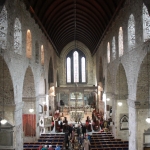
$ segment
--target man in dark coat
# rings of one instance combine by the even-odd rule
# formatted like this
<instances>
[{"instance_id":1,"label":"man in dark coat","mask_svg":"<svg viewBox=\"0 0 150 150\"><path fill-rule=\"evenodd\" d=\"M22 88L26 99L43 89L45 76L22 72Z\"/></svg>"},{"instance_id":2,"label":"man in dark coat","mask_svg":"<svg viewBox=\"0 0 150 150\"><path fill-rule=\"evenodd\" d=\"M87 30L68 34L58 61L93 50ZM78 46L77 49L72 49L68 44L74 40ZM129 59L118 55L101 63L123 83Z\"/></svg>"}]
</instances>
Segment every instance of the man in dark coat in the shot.
<instances>
[{"instance_id":1,"label":"man in dark coat","mask_svg":"<svg viewBox=\"0 0 150 150\"><path fill-rule=\"evenodd\" d=\"M84 138L86 134L86 126L84 125L82 125L82 132Z\"/></svg>"}]
</instances>

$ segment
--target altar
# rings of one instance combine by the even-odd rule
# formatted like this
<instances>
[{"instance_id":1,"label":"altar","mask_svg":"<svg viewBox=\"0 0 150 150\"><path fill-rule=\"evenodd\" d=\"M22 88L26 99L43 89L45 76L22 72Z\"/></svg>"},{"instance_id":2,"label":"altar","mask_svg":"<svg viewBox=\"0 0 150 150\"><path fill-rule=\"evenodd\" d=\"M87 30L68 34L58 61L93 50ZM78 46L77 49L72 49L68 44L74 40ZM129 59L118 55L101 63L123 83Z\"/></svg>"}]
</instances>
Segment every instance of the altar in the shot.
<instances>
[{"instance_id":1,"label":"altar","mask_svg":"<svg viewBox=\"0 0 150 150\"><path fill-rule=\"evenodd\" d=\"M78 117L82 120L84 117L84 111L70 111L69 115L70 113L70 120L72 121L75 117L75 113L78 113L76 114L77 116Z\"/></svg>"}]
</instances>

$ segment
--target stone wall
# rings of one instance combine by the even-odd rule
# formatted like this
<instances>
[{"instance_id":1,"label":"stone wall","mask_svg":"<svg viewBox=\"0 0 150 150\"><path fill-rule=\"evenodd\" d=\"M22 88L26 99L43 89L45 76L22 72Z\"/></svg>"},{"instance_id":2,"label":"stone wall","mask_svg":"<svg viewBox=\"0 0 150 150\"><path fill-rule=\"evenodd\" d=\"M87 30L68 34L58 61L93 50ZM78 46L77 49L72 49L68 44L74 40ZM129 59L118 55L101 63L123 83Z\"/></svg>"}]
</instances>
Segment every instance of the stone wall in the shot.
<instances>
[{"instance_id":1,"label":"stone wall","mask_svg":"<svg viewBox=\"0 0 150 150\"><path fill-rule=\"evenodd\" d=\"M131 0L127 1L114 21L106 34L96 54L97 55L96 60L97 58L97 65L99 65L99 58L103 56L103 66L104 70L103 71L105 78L105 86L104 92L112 95L111 100L116 102L112 103L113 107L115 108L117 101L116 101L118 92L117 74L119 64L121 63L124 69L125 73L126 81L127 85L126 88L127 93L125 93L127 97L125 97L127 104L123 109L124 113L129 113L129 134L125 133L125 138L124 137L124 132L122 133L118 130L116 131L113 127L113 133L120 138L125 139L129 139L129 150L141 150L143 145L143 135L144 129L148 128L147 124L145 120L148 116L144 113L148 107L143 109L142 103L138 110L135 102L139 99L143 104L146 99L142 99L137 95L141 96L139 92L137 93L137 80L140 85L145 81L146 81L146 77L142 76L138 79L140 67L145 56L146 55L148 46L150 42L148 40L145 42L143 34L143 0ZM129 19L131 16L132 13L134 17L135 29L135 45L131 47L129 39L130 39L130 32L128 32L129 23ZM112 46L112 40L115 35L116 43L116 59L112 58L112 54L111 52L111 57L109 65L107 59L107 45L110 41L110 51L112 52ZM120 26L123 30L123 41L124 53L120 58L119 55L118 36ZM118 118L121 112L118 107L114 113L113 120L118 121L114 118ZM143 95L147 93L144 86L139 88L143 93ZM120 84L122 85L125 81L121 79ZM139 138L140 140L142 142L139 142ZM142 111L142 113L138 113Z\"/></svg>"},{"instance_id":2,"label":"stone wall","mask_svg":"<svg viewBox=\"0 0 150 150\"><path fill-rule=\"evenodd\" d=\"M33 74L32 82L28 77L27 82L31 82L34 83L34 97L36 97L35 103L35 107L37 108L39 103L38 99L39 91L40 86L39 88L41 78L46 79L46 90L48 94L48 86L47 82L48 78L48 68L50 57L51 57L55 58L56 56L52 46L45 35L44 34L26 9L22 1L13 0L11 1L6 1L5 6L7 13L7 24L6 28L7 32L4 33L6 33L5 40L6 46L0 45L0 50L1 50L5 53L1 53L1 56L3 56L10 73L10 77L11 77L13 90L11 94L7 93L9 98L9 102L13 97L12 101L15 103L13 105L9 105L9 110L14 114L11 118L11 121L8 116L8 121L12 122L10 123L15 126L14 131L15 129L14 136L14 141L13 145L16 150L21 150L23 147L23 140L22 117L22 113L28 110L22 110L23 108L22 98L24 92L25 96L29 94L30 93L26 93L23 89L24 80L26 71L29 65L31 69ZM22 34L21 46L19 50L19 54L18 52L14 50L14 24L17 17L20 22L21 26L21 30L20 31ZM27 58L26 55L26 35L28 28L31 32L32 42L32 55L31 59ZM43 45L44 49L44 53L45 59L44 66L41 65L40 56L41 58L40 51L41 45ZM36 58L36 48L35 43L38 42L39 48L39 60L37 63ZM38 121L38 109L36 109L37 117L37 123ZM54 68L54 77L56 72ZM38 126L37 128L37 134L38 132ZM10 78L6 77L8 78L5 80L10 79ZM13 93L14 96L10 95ZM55 81L57 79L54 79L54 83ZM12 86L8 86L8 88L10 87ZM3 15L0 16L4 17ZM6 115L8 115L7 112Z\"/></svg>"}]
</instances>

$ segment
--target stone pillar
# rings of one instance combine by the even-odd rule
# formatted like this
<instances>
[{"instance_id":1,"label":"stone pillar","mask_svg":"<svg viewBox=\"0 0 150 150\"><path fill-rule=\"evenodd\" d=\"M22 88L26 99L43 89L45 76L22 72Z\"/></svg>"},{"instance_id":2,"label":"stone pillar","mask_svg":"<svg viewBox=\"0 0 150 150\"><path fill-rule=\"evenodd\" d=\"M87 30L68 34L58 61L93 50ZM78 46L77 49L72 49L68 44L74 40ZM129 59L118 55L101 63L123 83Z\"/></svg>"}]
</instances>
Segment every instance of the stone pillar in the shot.
<instances>
[{"instance_id":1,"label":"stone pillar","mask_svg":"<svg viewBox=\"0 0 150 150\"><path fill-rule=\"evenodd\" d=\"M17 103L15 107L14 116L15 123L14 134L14 138L15 136L14 140L14 144L15 150L19 150L23 149L23 127L22 116L23 102L19 102L21 103Z\"/></svg>"},{"instance_id":2,"label":"stone pillar","mask_svg":"<svg viewBox=\"0 0 150 150\"><path fill-rule=\"evenodd\" d=\"M137 144L138 146L137 139L137 134L138 136L137 129L137 112L135 106L135 101L133 100L128 99L129 114L129 142L130 140L129 145L129 149L138 150Z\"/></svg>"},{"instance_id":3,"label":"stone pillar","mask_svg":"<svg viewBox=\"0 0 150 150\"><path fill-rule=\"evenodd\" d=\"M116 116L117 112L117 107L116 96L115 95L111 95L110 98L110 99L112 102L112 119L113 123L112 127L112 131L115 138L117 137L117 120Z\"/></svg>"}]
</instances>

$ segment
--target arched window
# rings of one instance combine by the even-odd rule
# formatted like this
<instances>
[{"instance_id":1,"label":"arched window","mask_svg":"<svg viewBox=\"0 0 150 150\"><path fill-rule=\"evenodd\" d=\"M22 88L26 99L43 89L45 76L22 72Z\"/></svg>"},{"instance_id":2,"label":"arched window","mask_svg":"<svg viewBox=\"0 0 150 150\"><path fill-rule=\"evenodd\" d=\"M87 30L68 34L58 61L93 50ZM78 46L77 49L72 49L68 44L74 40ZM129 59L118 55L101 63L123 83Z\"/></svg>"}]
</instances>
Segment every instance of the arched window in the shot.
<instances>
[{"instance_id":1,"label":"arched window","mask_svg":"<svg viewBox=\"0 0 150 150\"><path fill-rule=\"evenodd\" d=\"M41 65L44 65L44 48L42 44L41 47Z\"/></svg>"},{"instance_id":2,"label":"arched window","mask_svg":"<svg viewBox=\"0 0 150 150\"><path fill-rule=\"evenodd\" d=\"M107 48L107 60L109 64L110 62L110 43L108 41Z\"/></svg>"},{"instance_id":3,"label":"arched window","mask_svg":"<svg viewBox=\"0 0 150 150\"><path fill-rule=\"evenodd\" d=\"M32 56L32 41L31 34L30 30L27 30L26 41L26 54L27 58L31 58Z\"/></svg>"},{"instance_id":4,"label":"arched window","mask_svg":"<svg viewBox=\"0 0 150 150\"><path fill-rule=\"evenodd\" d=\"M113 37L112 42L112 60L115 60L116 58L116 50L115 37Z\"/></svg>"},{"instance_id":5,"label":"arched window","mask_svg":"<svg viewBox=\"0 0 150 150\"><path fill-rule=\"evenodd\" d=\"M135 23L134 16L131 14L128 21L128 39L129 49L136 47L135 46Z\"/></svg>"},{"instance_id":6,"label":"arched window","mask_svg":"<svg viewBox=\"0 0 150 150\"><path fill-rule=\"evenodd\" d=\"M143 4L143 38L145 42L147 40L150 39L150 17L146 6Z\"/></svg>"},{"instance_id":7,"label":"arched window","mask_svg":"<svg viewBox=\"0 0 150 150\"><path fill-rule=\"evenodd\" d=\"M22 35L21 28L21 24L18 18L15 19L14 30L14 52L19 53L17 54L21 54L22 44Z\"/></svg>"},{"instance_id":8,"label":"arched window","mask_svg":"<svg viewBox=\"0 0 150 150\"><path fill-rule=\"evenodd\" d=\"M86 60L85 56L82 51L78 50L75 51L73 50L69 52L66 58L66 69L67 79L67 83L85 83L86 81Z\"/></svg>"},{"instance_id":9,"label":"arched window","mask_svg":"<svg viewBox=\"0 0 150 150\"><path fill-rule=\"evenodd\" d=\"M73 54L73 63L74 77L74 82L79 82L79 58L78 53L76 50Z\"/></svg>"},{"instance_id":10,"label":"arched window","mask_svg":"<svg viewBox=\"0 0 150 150\"><path fill-rule=\"evenodd\" d=\"M85 73L86 72L85 67L85 57L82 57L81 60L81 64L82 68L81 66L82 72L82 82L86 82L86 78Z\"/></svg>"},{"instance_id":11,"label":"arched window","mask_svg":"<svg viewBox=\"0 0 150 150\"><path fill-rule=\"evenodd\" d=\"M119 36L118 40L119 46L119 57L123 55L123 50L124 52L123 45L123 31L121 26L119 29Z\"/></svg>"},{"instance_id":12,"label":"arched window","mask_svg":"<svg viewBox=\"0 0 150 150\"><path fill-rule=\"evenodd\" d=\"M71 81L71 60L68 56L67 61L67 82L70 83Z\"/></svg>"},{"instance_id":13,"label":"arched window","mask_svg":"<svg viewBox=\"0 0 150 150\"><path fill-rule=\"evenodd\" d=\"M0 14L0 47L4 49L6 49L6 44L7 30L8 25L7 24L7 12L5 6L4 6Z\"/></svg>"},{"instance_id":14,"label":"arched window","mask_svg":"<svg viewBox=\"0 0 150 150\"><path fill-rule=\"evenodd\" d=\"M35 47L35 63L39 63L39 45L37 41L36 40Z\"/></svg>"}]
</instances>

